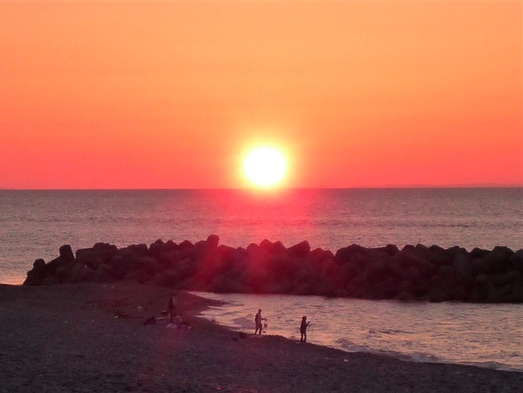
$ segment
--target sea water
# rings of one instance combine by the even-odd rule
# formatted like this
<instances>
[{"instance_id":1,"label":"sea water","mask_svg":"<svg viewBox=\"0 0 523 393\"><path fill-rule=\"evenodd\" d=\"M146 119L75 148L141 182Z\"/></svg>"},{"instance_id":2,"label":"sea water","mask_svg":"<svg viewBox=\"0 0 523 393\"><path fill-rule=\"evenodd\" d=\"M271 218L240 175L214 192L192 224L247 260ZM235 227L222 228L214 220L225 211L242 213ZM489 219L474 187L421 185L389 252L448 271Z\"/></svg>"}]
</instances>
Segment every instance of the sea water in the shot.
<instances>
[{"instance_id":1,"label":"sea water","mask_svg":"<svg viewBox=\"0 0 523 393\"><path fill-rule=\"evenodd\" d=\"M407 361L463 364L498 369L523 372L523 304L490 304L403 302L391 300L376 301L357 299L325 298L314 296L222 294L193 292L198 295L224 302L223 306L210 308L201 314L206 318L237 331L254 334L254 317L258 309L262 309L262 316L268 320L262 334L279 335L299 342L300 335L299 328L302 316L306 316L311 323L307 331L307 342L352 352L365 352L392 356Z\"/></svg>"},{"instance_id":2,"label":"sea water","mask_svg":"<svg viewBox=\"0 0 523 393\"><path fill-rule=\"evenodd\" d=\"M111 243L121 247L138 243L150 244L157 239L194 242L205 239L209 234L218 234L221 243L234 247L246 247L250 242L259 243L264 239L279 240L287 247L307 239L312 248L319 247L333 251L351 244L372 248L394 243L400 248L407 244L437 245L446 248L458 245L470 251L476 247L490 250L497 246L507 246L515 251L523 248L523 188L449 188L445 189L353 189L285 190L266 192L239 190L196 190L0 191L0 283L21 284L35 259L42 258L47 262L56 257L61 244L70 244L74 250L93 246L97 242ZM227 307L209 311L219 323L248 331L257 309L261 307L269 318L267 332L295 339L302 314L313 318L309 333L309 341L350 351L366 351L391 354L406 359L478 364L487 366L523 370L523 326L521 305L499 305L404 303L389 301L368 301L349 299L322 299L313 297L218 295L230 303Z\"/></svg>"},{"instance_id":3,"label":"sea water","mask_svg":"<svg viewBox=\"0 0 523 393\"><path fill-rule=\"evenodd\" d=\"M64 244L70 244L74 250L93 246L97 242L107 242L122 247L135 243L151 243L158 239L180 242L187 239L193 242L206 239L209 234L218 234L221 243L234 247L246 247L250 242L259 243L265 239L282 241L287 247L307 239L312 248L319 247L333 251L351 244L372 248L394 243L400 248L407 244L438 245L445 248L457 245L471 250L475 247L491 249L497 246L507 246L514 250L523 249L523 188L451 188L447 189L333 189L286 190L267 192L240 190L145 190L61 191L20 191L0 190L0 282L21 284L35 259L42 258L47 262L57 256L59 247Z\"/></svg>"}]
</instances>

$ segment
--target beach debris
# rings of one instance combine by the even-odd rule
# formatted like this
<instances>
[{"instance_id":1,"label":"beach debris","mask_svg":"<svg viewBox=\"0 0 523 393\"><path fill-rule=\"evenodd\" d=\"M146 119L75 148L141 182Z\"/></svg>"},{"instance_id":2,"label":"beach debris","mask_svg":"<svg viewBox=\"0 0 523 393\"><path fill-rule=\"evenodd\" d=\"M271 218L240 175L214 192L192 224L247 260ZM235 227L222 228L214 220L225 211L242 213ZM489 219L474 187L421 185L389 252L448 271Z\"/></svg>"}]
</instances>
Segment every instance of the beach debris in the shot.
<instances>
[{"instance_id":1,"label":"beach debris","mask_svg":"<svg viewBox=\"0 0 523 393\"><path fill-rule=\"evenodd\" d=\"M116 310L114 314L114 318L122 318L126 319L130 318L130 315L126 313L124 313L118 310Z\"/></svg>"},{"instance_id":2,"label":"beach debris","mask_svg":"<svg viewBox=\"0 0 523 393\"><path fill-rule=\"evenodd\" d=\"M148 318L143 322L144 326L147 325L155 324L157 323L157 319L153 316L152 316Z\"/></svg>"},{"instance_id":3,"label":"beach debris","mask_svg":"<svg viewBox=\"0 0 523 393\"><path fill-rule=\"evenodd\" d=\"M170 323L165 326L167 328L173 328L181 330L191 330L192 328L188 321L187 323L186 321L178 322L175 321L174 323Z\"/></svg>"}]
</instances>

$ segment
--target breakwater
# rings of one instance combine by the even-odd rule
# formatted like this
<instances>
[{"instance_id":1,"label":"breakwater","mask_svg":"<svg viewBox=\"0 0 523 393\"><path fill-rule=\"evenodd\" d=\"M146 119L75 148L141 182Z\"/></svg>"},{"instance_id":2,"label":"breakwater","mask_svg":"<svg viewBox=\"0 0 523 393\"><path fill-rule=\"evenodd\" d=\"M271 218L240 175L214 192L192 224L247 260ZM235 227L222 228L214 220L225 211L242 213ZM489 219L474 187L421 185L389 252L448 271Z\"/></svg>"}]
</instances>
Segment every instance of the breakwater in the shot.
<instances>
[{"instance_id":1,"label":"breakwater","mask_svg":"<svg viewBox=\"0 0 523 393\"><path fill-rule=\"evenodd\" d=\"M220 244L218 235L210 235L207 239L193 243L187 240L180 243L158 240L151 244L135 244L120 248L109 243L97 243L92 247L73 251L69 245L60 246L58 257L46 263L43 259L36 259L23 285L47 285L83 282L109 282L129 280L188 290L229 293L247 293L313 295L370 299L428 300L432 302L455 301L478 302L523 302L523 249L515 251L507 247L498 246L491 250L476 248L470 251L458 246L445 249L439 246L407 245L401 249L394 245L375 248L368 248L353 244L333 252L319 248L311 249L307 240L286 248L281 242L264 240L260 243L236 248Z\"/></svg>"}]
</instances>

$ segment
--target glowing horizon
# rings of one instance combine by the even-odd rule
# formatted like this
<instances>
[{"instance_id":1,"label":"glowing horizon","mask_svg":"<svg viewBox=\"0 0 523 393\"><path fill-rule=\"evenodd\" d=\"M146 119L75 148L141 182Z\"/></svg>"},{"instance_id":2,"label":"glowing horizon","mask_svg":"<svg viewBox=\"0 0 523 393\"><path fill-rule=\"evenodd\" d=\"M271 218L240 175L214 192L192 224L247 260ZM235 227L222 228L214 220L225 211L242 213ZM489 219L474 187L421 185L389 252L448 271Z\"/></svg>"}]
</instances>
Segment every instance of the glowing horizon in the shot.
<instances>
[{"instance_id":1,"label":"glowing horizon","mask_svg":"<svg viewBox=\"0 0 523 393\"><path fill-rule=\"evenodd\" d=\"M425 0L268 2L262 1L199 1L145 2L91 1L57 2L43 0L32 2L0 2L0 139L0 189L198 189L247 187L242 171L242 158L253 146L269 140L288 149L293 165L280 188L318 188L523 186L523 3L516 1L485 2L470 0L439 2Z\"/></svg>"}]
</instances>

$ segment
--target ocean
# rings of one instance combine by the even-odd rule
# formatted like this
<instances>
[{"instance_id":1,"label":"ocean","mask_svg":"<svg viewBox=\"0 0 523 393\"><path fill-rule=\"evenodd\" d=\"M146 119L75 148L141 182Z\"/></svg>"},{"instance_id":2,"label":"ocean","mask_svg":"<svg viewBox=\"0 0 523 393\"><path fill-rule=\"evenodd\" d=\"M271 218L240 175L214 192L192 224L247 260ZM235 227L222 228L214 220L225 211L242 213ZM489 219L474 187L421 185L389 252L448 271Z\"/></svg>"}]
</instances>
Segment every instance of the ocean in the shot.
<instances>
[{"instance_id":1,"label":"ocean","mask_svg":"<svg viewBox=\"0 0 523 393\"><path fill-rule=\"evenodd\" d=\"M438 245L445 248L457 245L470 250L477 247L489 250L497 246L506 246L515 251L523 248L523 188L414 188L410 189L312 189L263 192L251 190L134 190L50 191L0 190L0 283L21 284L35 259L43 257L46 262L56 257L61 244L70 244L74 250L93 246L97 242L111 243L120 247L141 243L149 244L158 239L195 242L213 234L220 236L220 243L241 248L263 240L280 241L288 247L307 239L313 249L319 247L333 251L351 244L372 248L394 243L400 248L407 244ZM268 304L267 312L275 313L289 302L298 306L288 306L288 322L272 317L269 332L293 338L297 319L303 312L311 315L318 310L310 334L310 341L350 351L354 350L387 353L417 361L424 360L479 364L489 367L523 370L523 307L519 305L428 304L340 299L326 301L318 308L318 298L257 297L253 303L248 296L230 295L230 306L214 312L219 323L241 327L242 318L248 319L263 302ZM232 317L223 317L234 310Z\"/></svg>"},{"instance_id":2,"label":"ocean","mask_svg":"<svg viewBox=\"0 0 523 393\"><path fill-rule=\"evenodd\" d=\"M492 304L403 302L391 300L378 301L357 299L325 298L314 296L216 294L193 292L198 295L225 302L224 306L211 308L203 313L205 318L238 331L254 334L254 317L258 309L262 309L262 316L268 319L262 334L279 335L299 342L300 335L299 328L302 316L306 316L311 323L307 331L307 342L334 348L349 352L364 352L392 356L406 361L459 364L513 371L523 372L523 304Z\"/></svg>"},{"instance_id":3,"label":"ocean","mask_svg":"<svg viewBox=\"0 0 523 393\"><path fill-rule=\"evenodd\" d=\"M475 247L491 249L497 246L507 246L515 251L523 248L523 188L451 188L447 189L322 189L261 192L242 190L115 190L87 191L20 191L0 190L0 283L21 284L34 260L40 258L48 261L58 256L59 246L69 243L74 250L93 246L97 242L111 243L121 247L137 243L149 244L158 239L180 242L184 240L196 241L206 239L209 234L218 234L221 243L235 247L245 247L252 242L259 243L264 239L281 241L288 247L307 239L313 249L319 247L333 251L351 244L373 247L395 244L400 248L407 244L437 245L446 248L458 245L470 251Z\"/></svg>"}]
</instances>

